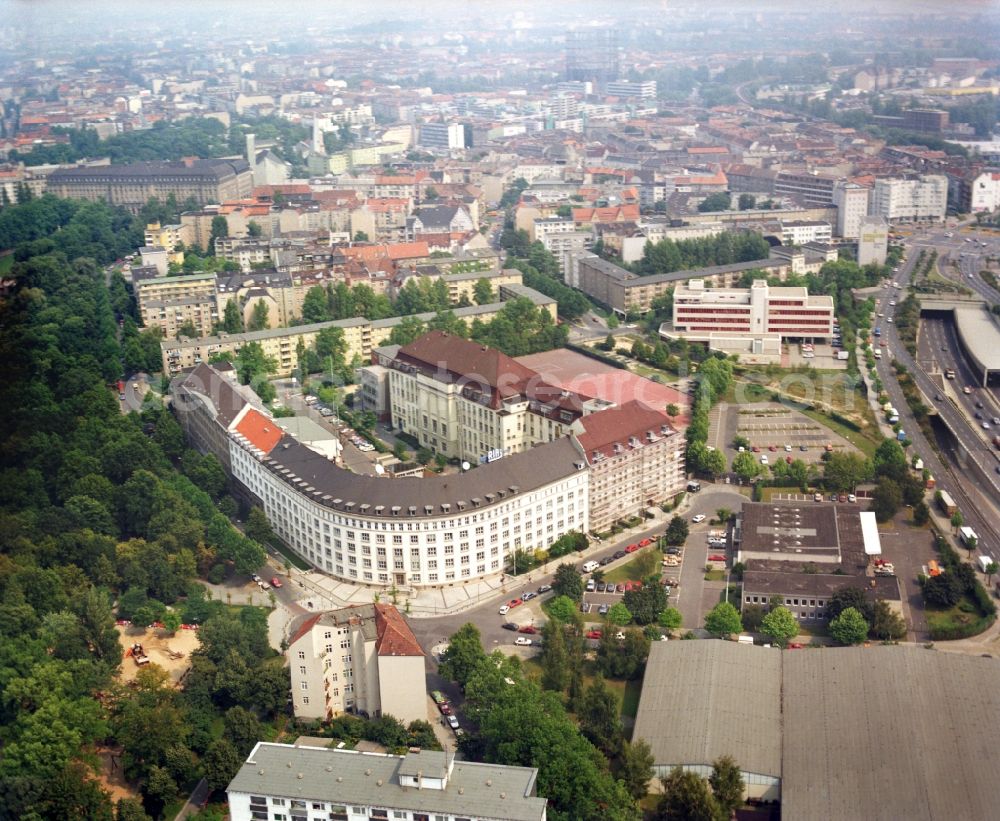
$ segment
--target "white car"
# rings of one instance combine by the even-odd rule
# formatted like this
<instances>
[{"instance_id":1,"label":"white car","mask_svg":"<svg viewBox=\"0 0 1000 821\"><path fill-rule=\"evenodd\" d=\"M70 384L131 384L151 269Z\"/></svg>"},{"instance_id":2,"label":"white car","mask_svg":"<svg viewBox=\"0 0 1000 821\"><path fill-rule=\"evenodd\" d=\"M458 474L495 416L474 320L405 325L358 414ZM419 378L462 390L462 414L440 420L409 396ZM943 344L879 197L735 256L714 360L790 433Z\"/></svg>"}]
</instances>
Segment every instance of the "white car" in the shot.
<instances>
[{"instance_id":1,"label":"white car","mask_svg":"<svg viewBox=\"0 0 1000 821\"><path fill-rule=\"evenodd\" d=\"M691 521L696 524L703 522L706 518L706 514L698 514L693 516Z\"/></svg>"},{"instance_id":2,"label":"white car","mask_svg":"<svg viewBox=\"0 0 1000 821\"><path fill-rule=\"evenodd\" d=\"M532 645L532 639L528 637L524 636L519 636L514 640L515 645L522 646L528 646Z\"/></svg>"},{"instance_id":3,"label":"white car","mask_svg":"<svg viewBox=\"0 0 1000 821\"><path fill-rule=\"evenodd\" d=\"M769 463L768 457L767 454L762 454L760 459L760 463L763 465L768 465Z\"/></svg>"},{"instance_id":4,"label":"white car","mask_svg":"<svg viewBox=\"0 0 1000 821\"><path fill-rule=\"evenodd\" d=\"M498 613L501 615L505 615L510 611L510 607L506 604L500 606Z\"/></svg>"},{"instance_id":5,"label":"white car","mask_svg":"<svg viewBox=\"0 0 1000 821\"><path fill-rule=\"evenodd\" d=\"M784 449L787 452L791 452L793 447L789 444L785 444Z\"/></svg>"}]
</instances>

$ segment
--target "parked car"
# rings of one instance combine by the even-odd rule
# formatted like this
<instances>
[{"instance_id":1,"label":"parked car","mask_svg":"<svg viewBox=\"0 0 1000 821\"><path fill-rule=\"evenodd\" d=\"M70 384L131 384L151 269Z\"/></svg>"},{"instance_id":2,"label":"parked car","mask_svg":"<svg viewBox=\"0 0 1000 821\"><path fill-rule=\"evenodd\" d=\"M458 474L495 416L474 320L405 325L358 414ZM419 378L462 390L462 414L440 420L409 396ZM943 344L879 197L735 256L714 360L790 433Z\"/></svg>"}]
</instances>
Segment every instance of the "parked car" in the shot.
<instances>
[{"instance_id":1,"label":"parked car","mask_svg":"<svg viewBox=\"0 0 1000 821\"><path fill-rule=\"evenodd\" d=\"M723 555L717 554L713 554L708 556L708 561L713 562L725 562L727 558Z\"/></svg>"},{"instance_id":2,"label":"parked car","mask_svg":"<svg viewBox=\"0 0 1000 821\"><path fill-rule=\"evenodd\" d=\"M505 629L510 631L517 632L519 627L516 623L510 622L506 622L501 625L502 629Z\"/></svg>"},{"instance_id":3,"label":"parked car","mask_svg":"<svg viewBox=\"0 0 1000 821\"><path fill-rule=\"evenodd\" d=\"M533 640L525 636L519 636L515 639L514 644L518 646L530 646Z\"/></svg>"},{"instance_id":4,"label":"parked car","mask_svg":"<svg viewBox=\"0 0 1000 821\"><path fill-rule=\"evenodd\" d=\"M450 704L446 702L437 705L439 710L442 715L447 716L452 715L452 709Z\"/></svg>"},{"instance_id":5,"label":"parked car","mask_svg":"<svg viewBox=\"0 0 1000 821\"><path fill-rule=\"evenodd\" d=\"M653 539L648 537L641 540L638 544L640 548L652 544Z\"/></svg>"},{"instance_id":6,"label":"parked car","mask_svg":"<svg viewBox=\"0 0 1000 821\"><path fill-rule=\"evenodd\" d=\"M509 605L505 604L499 607L498 612L501 615L506 615L510 609Z\"/></svg>"},{"instance_id":7,"label":"parked car","mask_svg":"<svg viewBox=\"0 0 1000 821\"><path fill-rule=\"evenodd\" d=\"M539 630L532 625L528 624L529 625L523 625L519 628L518 632L531 635L536 634Z\"/></svg>"},{"instance_id":8,"label":"parked car","mask_svg":"<svg viewBox=\"0 0 1000 821\"><path fill-rule=\"evenodd\" d=\"M448 698L439 690L435 690L431 692L431 696L435 703L439 705L448 702Z\"/></svg>"},{"instance_id":9,"label":"parked car","mask_svg":"<svg viewBox=\"0 0 1000 821\"><path fill-rule=\"evenodd\" d=\"M600 639L602 635L602 631L597 629L588 631L585 635L587 639Z\"/></svg>"},{"instance_id":10,"label":"parked car","mask_svg":"<svg viewBox=\"0 0 1000 821\"><path fill-rule=\"evenodd\" d=\"M536 597L537 593L531 591L527 591L521 595L522 601L527 601Z\"/></svg>"},{"instance_id":11,"label":"parked car","mask_svg":"<svg viewBox=\"0 0 1000 821\"><path fill-rule=\"evenodd\" d=\"M283 585L279 578L275 576L271 580L271 585L276 588L281 588Z\"/></svg>"},{"instance_id":12,"label":"parked car","mask_svg":"<svg viewBox=\"0 0 1000 821\"><path fill-rule=\"evenodd\" d=\"M823 500L823 494L818 492L814 494L814 501L817 502L822 502Z\"/></svg>"},{"instance_id":13,"label":"parked car","mask_svg":"<svg viewBox=\"0 0 1000 821\"><path fill-rule=\"evenodd\" d=\"M255 582L260 582L261 578L258 574L254 573L255 574L251 574L251 580Z\"/></svg>"},{"instance_id":14,"label":"parked car","mask_svg":"<svg viewBox=\"0 0 1000 821\"><path fill-rule=\"evenodd\" d=\"M852 503L856 503L857 499L856 495L852 493L853 494L848 494L848 502Z\"/></svg>"},{"instance_id":15,"label":"parked car","mask_svg":"<svg viewBox=\"0 0 1000 821\"><path fill-rule=\"evenodd\" d=\"M522 599L518 598L514 598L507 603L507 606L512 609L522 604L523 603Z\"/></svg>"},{"instance_id":16,"label":"parked car","mask_svg":"<svg viewBox=\"0 0 1000 821\"><path fill-rule=\"evenodd\" d=\"M791 452L792 448L791 444L785 444L783 449L787 452Z\"/></svg>"},{"instance_id":17,"label":"parked car","mask_svg":"<svg viewBox=\"0 0 1000 821\"><path fill-rule=\"evenodd\" d=\"M537 590L538 595L541 595L552 590L551 585L545 584L540 586Z\"/></svg>"},{"instance_id":18,"label":"parked car","mask_svg":"<svg viewBox=\"0 0 1000 821\"><path fill-rule=\"evenodd\" d=\"M706 514L698 514L693 516L691 521L696 524L703 522L706 518Z\"/></svg>"},{"instance_id":19,"label":"parked car","mask_svg":"<svg viewBox=\"0 0 1000 821\"><path fill-rule=\"evenodd\" d=\"M587 580L586 587L586 592L595 592L596 588L596 582L592 578Z\"/></svg>"},{"instance_id":20,"label":"parked car","mask_svg":"<svg viewBox=\"0 0 1000 821\"><path fill-rule=\"evenodd\" d=\"M623 550L619 550L614 553L612 558L615 559L619 559L627 555L625 551Z\"/></svg>"},{"instance_id":21,"label":"parked car","mask_svg":"<svg viewBox=\"0 0 1000 821\"><path fill-rule=\"evenodd\" d=\"M769 451L773 452L777 451L777 446L773 444L768 446Z\"/></svg>"},{"instance_id":22,"label":"parked car","mask_svg":"<svg viewBox=\"0 0 1000 821\"><path fill-rule=\"evenodd\" d=\"M839 494L837 501L842 503L847 502L847 498L846 494Z\"/></svg>"},{"instance_id":23,"label":"parked car","mask_svg":"<svg viewBox=\"0 0 1000 821\"><path fill-rule=\"evenodd\" d=\"M452 730L458 731L460 727L458 720L454 715L450 715L446 717L447 724Z\"/></svg>"},{"instance_id":24,"label":"parked car","mask_svg":"<svg viewBox=\"0 0 1000 821\"><path fill-rule=\"evenodd\" d=\"M808 446L804 444L799 446L799 451L804 452L808 451Z\"/></svg>"},{"instance_id":25,"label":"parked car","mask_svg":"<svg viewBox=\"0 0 1000 821\"><path fill-rule=\"evenodd\" d=\"M604 581L597 583L596 588L596 592L600 593L604 593L607 589L607 585Z\"/></svg>"},{"instance_id":26,"label":"parked car","mask_svg":"<svg viewBox=\"0 0 1000 821\"><path fill-rule=\"evenodd\" d=\"M606 556L599 560L599 566L605 566L613 561L613 556Z\"/></svg>"},{"instance_id":27,"label":"parked car","mask_svg":"<svg viewBox=\"0 0 1000 821\"><path fill-rule=\"evenodd\" d=\"M631 553L636 552L639 548L638 544L633 543L629 545L625 548L625 553Z\"/></svg>"},{"instance_id":28,"label":"parked car","mask_svg":"<svg viewBox=\"0 0 1000 821\"><path fill-rule=\"evenodd\" d=\"M669 555L673 555L678 556L682 554L682 550L678 547L673 546L667 548L665 552Z\"/></svg>"},{"instance_id":29,"label":"parked car","mask_svg":"<svg viewBox=\"0 0 1000 821\"><path fill-rule=\"evenodd\" d=\"M617 593L624 593L625 591L625 584L623 583L618 583L615 588Z\"/></svg>"},{"instance_id":30,"label":"parked car","mask_svg":"<svg viewBox=\"0 0 1000 821\"><path fill-rule=\"evenodd\" d=\"M592 604L588 602L582 602L580 608L582 613L590 613L592 609Z\"/></svg>"}]
</instances>

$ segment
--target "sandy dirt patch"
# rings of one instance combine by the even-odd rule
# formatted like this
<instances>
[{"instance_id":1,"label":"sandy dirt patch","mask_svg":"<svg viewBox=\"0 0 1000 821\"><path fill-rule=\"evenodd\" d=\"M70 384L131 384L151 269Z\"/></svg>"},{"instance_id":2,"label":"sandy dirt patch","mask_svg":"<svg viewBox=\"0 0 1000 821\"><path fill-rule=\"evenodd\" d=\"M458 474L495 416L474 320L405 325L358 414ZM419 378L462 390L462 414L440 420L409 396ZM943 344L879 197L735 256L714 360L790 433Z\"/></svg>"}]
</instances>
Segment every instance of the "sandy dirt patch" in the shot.
<instances>
[{"instance_id":1,"label":"sandy dirt patch","mask_svg":"<svg viewBox=\"0 0 1000 821\"><path fill-rule=\"evenodd\" d=\"M118 626L119 638L124 652L128 652L135 642L142 644L144 651L152 664L157 664L169 673L173 683L177 685L189 667L191 653L200 646L197 631L180 629L172 635L161 629L149 628L144 631L130 626ZM121 681L126 682L132 681L139 669L132 657L125 657L122 662Z\"/></svg>"}]
</instances>

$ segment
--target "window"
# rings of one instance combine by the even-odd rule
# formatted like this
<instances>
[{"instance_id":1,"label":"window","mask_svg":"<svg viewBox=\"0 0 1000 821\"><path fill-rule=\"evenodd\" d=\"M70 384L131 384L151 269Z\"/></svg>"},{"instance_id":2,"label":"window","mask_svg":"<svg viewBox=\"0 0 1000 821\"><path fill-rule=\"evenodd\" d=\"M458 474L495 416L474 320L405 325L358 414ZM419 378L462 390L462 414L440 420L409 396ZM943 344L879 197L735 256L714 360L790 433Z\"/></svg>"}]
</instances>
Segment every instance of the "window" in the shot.
<instances>
[{"instance_id":1,"label":"window","mask_svg":"<svg viewBox=\"0 0 1000 821\"><path fill-rule=\"evenodd\" d=\"M262 796L254 796L250 796L250 801L251 805L259 804L262 805L266 805L266 797Z\"/></svg>"},{"instance_id":2,"label":"window","mask_svg":"<svg viewBox=\"0 0 1000 821\"><path fill-rule=\"evenodd\" d=\"M309 689L308 688L308 683L307 681L304 681L300 682L300 689L304 691Z\"/></svg>"},{"instance_id":3,"label":"window","mask_svg":"<svg viewBox=\"0 0 1000 821\"><path fill-rule=\"evenodd\" d=\"M307 670L306 666L301 666L299 667L300 675L306 675L307 671Z\"/></svg>"},{"instance_id":4,"label":"window","mask_svg":"<svg viewBox=\"0 0 1000 821\"><path fill-rule=\"evenodd\" d=\"M272 798L270 803L274 806L285 806L286 802L285 798Z\"/></svg>"},{"instance_id":5,"label":"window","mask_svg":"<svg viewBox=\"0 0 1000 821\"><path fill-rule=\"evenodd\" d=\"M301 661L305 659L305 652L303 651L299 651L298 653L298 657Z\"/></svg>"}]
</instances>

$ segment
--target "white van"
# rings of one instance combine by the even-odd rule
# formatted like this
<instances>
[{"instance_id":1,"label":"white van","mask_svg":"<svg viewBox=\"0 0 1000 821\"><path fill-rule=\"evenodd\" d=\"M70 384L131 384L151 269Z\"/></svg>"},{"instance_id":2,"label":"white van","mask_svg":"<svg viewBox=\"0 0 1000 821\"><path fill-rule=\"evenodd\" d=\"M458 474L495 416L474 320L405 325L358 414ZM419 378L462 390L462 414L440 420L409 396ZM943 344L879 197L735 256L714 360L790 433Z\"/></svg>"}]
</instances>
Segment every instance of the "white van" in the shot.
<instances>
[{"instance_id":1,"label":"white van","mask_svg":"<svg viewBox=\"0 0 1000 821\"><path fill-rule=\"evenodd\" d=\"M598 561L591 560L583 563L582 569L584 573L590 573L597 569L600 566Z\"/></svg>"}]
</instances>

